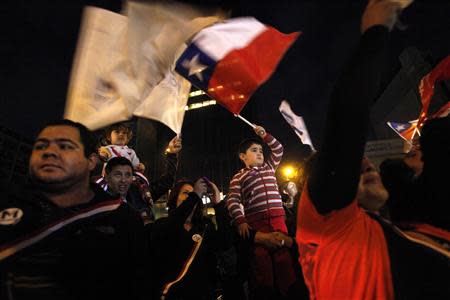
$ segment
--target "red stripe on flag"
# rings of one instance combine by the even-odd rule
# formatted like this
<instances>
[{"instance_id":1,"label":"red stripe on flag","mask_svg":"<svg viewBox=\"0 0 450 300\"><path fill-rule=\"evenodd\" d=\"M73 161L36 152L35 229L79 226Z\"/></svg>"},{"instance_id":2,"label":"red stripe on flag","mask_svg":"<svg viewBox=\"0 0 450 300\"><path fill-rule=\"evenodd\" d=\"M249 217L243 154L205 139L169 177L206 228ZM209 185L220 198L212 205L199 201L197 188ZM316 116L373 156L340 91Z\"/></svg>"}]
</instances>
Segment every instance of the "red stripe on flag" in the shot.
<instances>
[{"instance_id":1,"label":"red stripe on flag","mask_svg":"<svg viewBox=\"0 0 450 300\"><path fill-rule=\"evenodd\" d=\"M259 35L250 43L246 47L234 50L229 53L221 60L218 63L209 82L208 94L233 113L238 115L256 89L269 78L274 71L282 57L292 43L296 40L300 33L283 34L271 27L267 27L267 29Z\"/></svg>"},{"instance_id":2,"label":"red stripe on flag","mask_svg":"<svg viewBox=\"0 0 450 300\"><path fill-rule=\"evenodd\" d=\"M450 80L450 55L443 60L429 73L422 78L419 84L419 92L421 97L422 107L422 111L418 122L418 126L421 130L421 128L426 119L431 100L434 93L435 85L437 81L446 80Z\"/></svg>"},{"instance_id":3,"label":"red stripe on flag","mask_svg":"<svg viewBox=\"0 0 450 300\"><path fill-rule=\"evenodd\" d=\"M416 127L416 125L414 125L404 131L400 132L400 135L405 139L409 141L410 141L414 138Z\"/></svg>"}]
</instances>

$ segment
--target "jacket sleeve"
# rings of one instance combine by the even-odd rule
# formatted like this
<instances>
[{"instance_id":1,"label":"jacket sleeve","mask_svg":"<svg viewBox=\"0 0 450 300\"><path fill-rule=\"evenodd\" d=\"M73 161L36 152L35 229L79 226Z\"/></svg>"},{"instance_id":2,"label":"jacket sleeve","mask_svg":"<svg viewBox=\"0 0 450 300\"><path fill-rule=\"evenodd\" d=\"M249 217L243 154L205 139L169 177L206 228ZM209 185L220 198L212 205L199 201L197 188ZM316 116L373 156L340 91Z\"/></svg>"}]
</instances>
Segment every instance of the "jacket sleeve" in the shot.
<instances>
[{"instance_id":1,"label":"jacket sleeve","mask_svg":"<svg viewBox=\"0 0 450 300\"><path fill-rule=\"evenodd\" d=\"M177 154L167 153L165 157L166 157L166 162L165 171L162 176L155 180L150 183L150 191L152 195L153 200L156 201L163 195L172 187L174 183L177 170L178 163L178 159Z\"/></svg>"},{"instance_id":2,"label":"jacket sleeve","mask_svg":"<svg viewBox=\"0 0 450 300\"><path fill-rule=\"evenodd\" d=\"M177 207L168 217L159 219L151 226L150 233L150 241L154 243L165 240L168 235L173 234L182 227L185 222L187 218L194 208L196 204L202 202L198 195L193 192L191 192L186 200Z\"/></svg>"},{"instance_id":3,"label":"jacket sleeve","mask_svg":"<svg viewBox=\"0 0 450 300\"><path fill-rule=\"evenodd\" d=\"M271 135L268 132L264 137L264 141L269 147L271 151L269 158L266 162L271 166L273 170L276 170L282 159L283 153L283 147L281 143Z\"/></svg>"},{"instance_id":4,"label":"jacket sleeve","mask_svg":"<svg viewBox=\"0 0 450 300\"><path fill-rule=\"evenodd\" d=\"M324 138L316 158L312 160L312 165L307 184L312 202L320 214L325 214L334 210L342 209L350 204L355 198L360 175L360 168L367 136L370 107L378 95L379 91L381 73L385 54L385 47L388 36L388 29L382 25L370 27L361 37L359 45L340 77L332 93L327 115Z\"/></svg>"},{"instance_id":5,"label":"jacket sleeve","mask_svg":"<svg viewBox=\"0 0 450 300\"><path fill-rule=\"evenodd\" d=\"M233 222L237 225L244 223L248 223L245 217L244 211L241 206L241 188L240 181L238 177L239 174L236 174L233 178L230 183L229 192L227 198L227 207L230 215L231 215Z\"/></svg>"}]
</instances>

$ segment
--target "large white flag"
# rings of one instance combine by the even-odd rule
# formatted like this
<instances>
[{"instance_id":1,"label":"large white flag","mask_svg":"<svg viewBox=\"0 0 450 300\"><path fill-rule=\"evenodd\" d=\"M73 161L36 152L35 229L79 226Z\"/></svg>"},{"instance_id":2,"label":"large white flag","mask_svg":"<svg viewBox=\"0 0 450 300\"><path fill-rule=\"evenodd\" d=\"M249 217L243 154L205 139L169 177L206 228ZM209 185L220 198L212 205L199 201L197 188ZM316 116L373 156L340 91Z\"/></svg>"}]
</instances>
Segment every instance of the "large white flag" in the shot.
<instances>
[{"instance_id":1,"label":"large white flag","mask_svg":"<svg viewBox=\"0 0 450 300\"><path fill-rule=\"evenodd\" d=\"M184 46L185 41L202 28L224 18L224 14L217 10L206 10L172 1L151 3L133 2L127 2L126 16L93 7L86 8L84 15L74 63L65 113L65 117L82 123L92 129L97 129L129 118L133 115L154 119L164 123L178 134L181 129L190 84L181 77L173 73L173 63Z\"/></svg>"},{"instance_id":2,"label":"large white flag","mask_svg":"<svg viewBox=\"0 0 450 300\"><path fill-rule=\"evenodd\" d=\"M118 74L114 72L114 68L120 67L120 63L125 66L127 65L126 44L127 25L128 21L126 17L103 9L89 7L85 9L72 71L71 79L65 111L65 117L83 124L92 129L97 129L112 123L128 119L133 114L127 107L123 97L119 91L116 79Z\"/></svg>"},{"instance_id":3,"label":"large white flag","mask_svg":"<svg viewBox=\"0 0 450 300\"><path fill-rule=\"evenodd\" d=\"M316 151L315 150L306 127L306 126L302 117L295 114L292 110L289 103L285 100L283 100L280 105L279 110L282 115L287 122L291 127L302 142L304 144L310 145L312 150Z\"/></svg>"}]
</instances>

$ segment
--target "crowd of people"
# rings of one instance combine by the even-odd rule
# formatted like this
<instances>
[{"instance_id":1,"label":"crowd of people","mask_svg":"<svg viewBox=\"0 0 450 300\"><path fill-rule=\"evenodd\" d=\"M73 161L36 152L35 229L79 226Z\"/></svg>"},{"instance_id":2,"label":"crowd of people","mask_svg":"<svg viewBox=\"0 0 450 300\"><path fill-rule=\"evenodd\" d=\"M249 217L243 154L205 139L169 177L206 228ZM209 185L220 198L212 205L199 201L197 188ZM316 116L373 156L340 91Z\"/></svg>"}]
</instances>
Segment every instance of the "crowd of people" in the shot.
<instances>
[{"instance_id":1,"label":"crowd of people","mask_svg":"<svg viewBox=\"0 0 450 300\"><path fill-rule=\"evenodd\" d=\"M450 219L446 209L449 198L446 189L447 176L441 176L450 166L450 116L428 120L410 152L402 159L388 159L380 165L380 174L364 153L371 106L380 94L380 65L384 65L386 45L399 13L405 6L402 1L370 0L362 17L360 41L331 94L323 143L307 162L302 185L283 187L288 200L284 203L274 174L283 156L283 145L261 126L254 126L256 137L244 140L238 147L238 156L244 166L232 178L226 198L222 199L216 185L206 177L194 180L177 178L178 153L182 150L182 141L177 136L171 140L165 153L166 169L160 177L149 181L143 174L146 168L129 145L133 131L123 124L115 124L106 132L109 145L100 147L94 134L81 124L68 120L51 121L40 130L35 140L29 163L30 186L5 188L0 206L0 299L322 299L450 299ZM152 208L154 201L167 193L167 217L155 219ZM215 214L209 214L203 199L208 194ZM270 150L270 156L264 157L265 144ZM100 164L101 174L92 176Z\"/></svg>"}]
</instances>

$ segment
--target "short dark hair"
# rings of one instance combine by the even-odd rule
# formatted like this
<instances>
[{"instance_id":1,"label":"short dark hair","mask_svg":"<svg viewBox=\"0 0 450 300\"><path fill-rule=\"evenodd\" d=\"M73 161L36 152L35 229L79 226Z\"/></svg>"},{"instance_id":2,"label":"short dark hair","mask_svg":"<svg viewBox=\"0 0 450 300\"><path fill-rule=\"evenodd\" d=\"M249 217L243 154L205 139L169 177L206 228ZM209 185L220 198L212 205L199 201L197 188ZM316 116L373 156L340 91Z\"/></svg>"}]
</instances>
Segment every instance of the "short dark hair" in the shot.
<instances>
[{"instance_id":1,"label":"short dark hair","mask_svg":"<svg viewBox=\"0 0 450 300\"><path fill-rule=\"evenodd\" d=\"M175 183L175 184L171 190L169 196L168 195L167 206L170 214L176 207L176 203L181 189L184 185L190 185L194 188L194 182L190 180L186 179L182 179Z\"/></svg>"},{"instance_id":2,"label":"short dark hair","mask_svg":"<svg viewBox=\"0 0 450 300\"><path fill-rule=\"evenodd\" d=\"M112 172L113 168L120 165L124 165L129 166L133 171L133 167L132 164L130 160L124 157L112 157L107 163L105 167L105 172L106 174L110 174Z\"/></svg>"},{"instance_id":3,"label":"short dark hair","mask_svg":"<svg viewBox=\"0 0 450 300\"><path fill-rule=\"evenodd\" d=\"M97 140L95 134L84 125L83 124L66 119L61 119L57 120L53 120L48 122L43 126L40 129L37 134L37 137L45 128L53 126L69 126L78 129L80 137L80 140L84 147L84 151L85 157L89 157L92 153L97 154Z\"/></svg>"},{"instance_id":4,"label":"short dark hair","mask_svg":"<svg viewBox=\"0 0 450 300\"><path fill-rule=\"evenodd\" d=\"M133 135L131 125L128 125L130 124L124 122L120 122L112 125L107 128L106 133L106 138L110 143L111 141L111 134L113 130L117 131L124 130L126 133L127 131L128 139L131 139Z\"/></svg>"},{"instance_id":5,"label":"short dark hair","mask_svg":"<svg viewBox=\"0 0 450 300\"><path fill-rule=\"evenodd\" d=\"M244 140L239 144L238 149L238 154L244 153L245 154L248 149L254 144L260 145L263 146L262 141L254 138L249 138Z\"/></svg>"}]
</instances>

